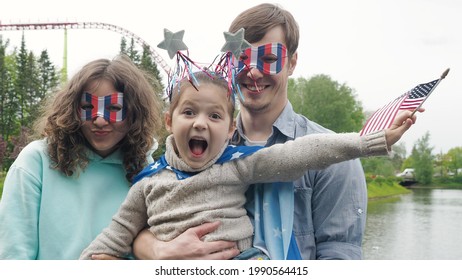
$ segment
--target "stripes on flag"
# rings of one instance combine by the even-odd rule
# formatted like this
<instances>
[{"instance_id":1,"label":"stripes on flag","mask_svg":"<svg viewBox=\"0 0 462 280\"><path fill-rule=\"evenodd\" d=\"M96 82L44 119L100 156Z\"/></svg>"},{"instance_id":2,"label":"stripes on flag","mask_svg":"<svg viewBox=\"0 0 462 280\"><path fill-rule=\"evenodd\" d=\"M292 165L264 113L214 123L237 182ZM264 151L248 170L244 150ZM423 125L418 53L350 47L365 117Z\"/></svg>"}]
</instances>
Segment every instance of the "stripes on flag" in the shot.
<instances>
[{"instance_id":1,"label":"stripes on flag","mask_svg":"<svg viewBox=\"0 0 462 280\"><path fill-rule=\"evenodd\" d=\"M361 130L360 135L364 135L372 132L381 130L390 126L392 123L400 107L404 100L407 96L407 93L405 93L380 109L373 114L368 120L365 125Z\"/></svg>"},{"instance_id":2,"label":"stripes on flag","mask_svg":"<svg viewBox=\"0 0 462 280\"><path fill-rule=\"evenodd\" d=\"M390 127L399 110L414 110L418 108L425 100L434 88L438 83L440 79L438 79L427 83L418 85L411 90L400 96L374 113L372 115L367 121L360 133L360 135L364 135L373 132L388 128Z\"/></svg>"}]
</instances>

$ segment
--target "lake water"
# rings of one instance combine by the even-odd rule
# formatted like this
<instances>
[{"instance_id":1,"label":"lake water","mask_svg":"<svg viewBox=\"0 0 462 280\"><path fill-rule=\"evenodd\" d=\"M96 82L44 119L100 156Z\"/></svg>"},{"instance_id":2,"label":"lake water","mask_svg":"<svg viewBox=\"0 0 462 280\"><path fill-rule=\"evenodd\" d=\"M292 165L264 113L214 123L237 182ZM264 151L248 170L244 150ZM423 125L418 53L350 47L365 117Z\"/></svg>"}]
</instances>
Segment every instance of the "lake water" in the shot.
<instances>
[{"instance_id":1,"label":"lake water","mask_svg":"<svg viewBox=\"0 0 462 280\"><path fill-rule=\"evenodd\" d=\"M462 260L462 189L413 189L412 193L382 200L370 201L368 205L368 215L365 234L363 241L363 247L364 259L369 260Z\"/></svg>"}]
</instances>

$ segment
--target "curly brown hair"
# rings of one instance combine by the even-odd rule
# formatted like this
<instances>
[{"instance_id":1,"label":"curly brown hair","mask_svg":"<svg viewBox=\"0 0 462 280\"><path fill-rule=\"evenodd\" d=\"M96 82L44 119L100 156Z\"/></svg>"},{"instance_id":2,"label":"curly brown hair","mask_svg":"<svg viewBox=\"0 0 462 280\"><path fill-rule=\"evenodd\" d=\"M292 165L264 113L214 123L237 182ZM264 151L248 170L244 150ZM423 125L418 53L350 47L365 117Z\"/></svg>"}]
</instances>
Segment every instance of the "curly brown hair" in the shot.
<instances>
[{"instance_id":1,"label":"curly brown hair","mask_svg":"<svg viewBox=\"0 0 462 280\"><path fill-rule=\"evenodd\" d=\"M50 96L41 116L35 124L35 134L47 138L48 152L53 164L51 168L56 169L68 176L75 174L80 170L84 170L89 162L87 151L88 144L81 130L82 122L80 118L80 108L81 96L86 86L95 81L106 80L113 84L116 90L124 93L124 103L127 107L127 115L126 119L129 130L125 137L119 142L119 147L123 154L123 164L126 171L126 177L129 182L147 163L147 155L154 145L157 138L161 132L163 124L162 113L164 105L160 95L154 92L149 76L134 65L126 55L119 55L112 60L106 59L98 59L90 62L77 72L63 88L55 94Z\"/></svg>"}]
</instances>

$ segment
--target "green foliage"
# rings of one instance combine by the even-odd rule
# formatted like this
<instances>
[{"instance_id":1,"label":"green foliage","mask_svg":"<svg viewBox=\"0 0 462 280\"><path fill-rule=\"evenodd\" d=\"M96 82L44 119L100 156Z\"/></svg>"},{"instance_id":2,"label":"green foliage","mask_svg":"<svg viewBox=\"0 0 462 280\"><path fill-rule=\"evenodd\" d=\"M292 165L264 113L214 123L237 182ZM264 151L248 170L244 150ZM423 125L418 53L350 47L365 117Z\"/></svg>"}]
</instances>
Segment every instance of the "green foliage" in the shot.
<instances>
[{"instance_id":1,"label":"green foliage","mask_svg":"<svg viewBox=\"0 0 462 280\"><path fill-rule=\"evenodd\" d=\"M403 168L402 167L406 159L406 148L404 143L398 143L392 146L392 153L391 160L396 172L403 170Z\"/></svg>"},{"instance_id":2,"label":"green foliage","mask_svg":"<svg viewBox=\"0 0 462 280\"><path fill-rule=\"evenodd\" d=\"M429 144L430 135L428 131L424 136L420 138L414 146L411 154L412 162L414 165L416 179L420 184L424 185L428 185L432 183L433 173L433 159L432 152L433 148Z\"/></svg>"},{"instance_id":3,"label":"green foliage","mask_svg":"<svg viewBox=\"0 0 462 280\"><path fill-rule=\"evenodd\" d=\"M402 166L405 159L406 150L405 149L404 144L397 144L392 147L392 155L390 156L377 157L365 158L361 158L361 160L365 173L377 175L382 176L393 176L400 171Z\"/></svg>"},{"instance_id":4,"label":"green foliage","mask_svg":"<svg viewBox=\"0 0 462 280\"><path fill-rule=\"evenodd\" d=\"M15 91L14 82L16 75L16 65L14 55L7 55L6 52L9 42L3 42L0 36L0 124L1 122L0 130L0 134L6 142L12 134L14 134L19 125L17 120L18 102ZM1 158L0 160L0 166L1 164Z\"/></svg>"},{"instance_id":5,"label":"green foliage","mask_svg":"<svg viewBox=\"0 0 462 280\"><path fill-rule=\"evenodd\" d=\"M344 84L340 84L326 75L318 75L307 79L302 78L294 79L289 79L288 88L288 96L293 106L295 111L324 126L336 132L343 132L360 131L365 119L361 103L357 101L353 90ZM407 158L405 144L398 144L393 146L393 150L392 157L383 157L365 158L361 159L365 172L377 176L394 177L396 173L406 168L414 168L416 171L416 179L422 184L431 184L433 176L433 163L432 148L430 148L428 142L429 134L427 133L414 147L413 151L411 156ZM462 149L455 149L449 153L440 161L445 175L449 171L453 172L462 167Z\"/></svg>"},{"instance_id":6,"label":"green foliage","mask_svg":"<svg viewBox=\"0 0 462 280\"><path fill-rule=\"evenodd\" d=\"M27 50L25 40L23 35L20 50L7 54L8 41L4 42L0 39L0 139L2 139L0 157L0 166L2 170L7 169L18 153L18 149L22 148L25 144L16 143L19 138L23 137L22 133L29 128L38 116L37 111L44 96L54 91L58 83L59 78L58 73L53 65L50 61L46 50L43 50L39 58Z\"/></svg>"},{"instance_id":7,"label":"green foliage","mask_svg":"<svg viewBox=\"0 0 462 280\"><path fill-rule=\"evenodd\" d=\"M162 83L161 76L156 64L152 59L152 55L148 47L149 46L143 46L143 53L142 53L140 62L139 67L143 70L150 74L151 78L151 83L156 92L160 94L161 95L163 91L164 87Z\"/></svg>"},{"instance_id":8,"label":"green foliage","mask_svg":"<svg viewBox=\"0 0 462 280\"><path fill-rule=\"evenodd\" d=\"M162 95L164 87L162 81L160 73L156 64L152 58L152 54L150 51L148 46L142 46L142 52L141 56L136 48L133 37L130 42L130 46L127 46L127 42L126 38L122 37L120 47L120 54L124 54L128 56L132 60L134 64L147 73L150 79L151 84L156 92L160 95Z\"/></svg>"},{"instance_id":9,"label":"green foliage","mask_svg":"<svg viewBox=\"0 0 462 280\"><path fill-rule=\"evenodd\" d=\"M362 158L360 159L364 169L365 173L377 175L382 176L394 176L396 172L396 169L392 161L389 157L373 157L369 158Z\"/></svg>"},{"instance_id":10,"label":"green foliage","mask_svg":"<svg viewBox=\"0 0 462 280\"><path fill-rule=\"evenodd\" d=\"M48 95L52 93L55 88L59 85L60 79L56 66L52 63L46 50L41 52L41 53L39 58L37 62L39 71L37 79L38 79L38 87L37 98L41 100Z\"/></svg>"},{"instance_id":11,"label":"green foliage","mask_svg":"<svg viewBox=\"0 0 462 280\"><path fill-rule=\"evenodd\" d=\"M5 177L6 176L4 172L0 171L0 199L1 201L2 191L3 193L3 188Z\"/></svg>"},{"instance_id":12,"label":"green foliage","mask_svg":"<svg viewBox=\"0 0 462 280\"><path fill-rule=\"evenodd\" d=\"M456 175L460 175L458 171L459 168L462 168L462 147L456 147L451 149L450 149L446 155L447 155L447 159L448 163L447 162L448 170L451 171Z\"/></svg>"},{"instance_id":13,"label":"green foliage","mask_svg":"<svg viewBox=\"0 0 462 280\"><path fill-rule=\"evenodd\" d=\"M357 100L353 90L345 84L340 84L326 75L316 75L307 80L306 78L289 79L288 90L288 97L292 104L295 111L307 117L311 120L320 124L336 132L346 132L359 131L364 123L364 116L361 103Z\"/></svg>"},{"instance_id":14,"label":"green foliage","mask_svg":"<svg viewBox=\"0 0 462 280\"><path fill-rule=\"evenodd\" d=\"M131 58L135 65L139 68L147 73L150 79L151 84L155 91L160 95L162 95L164 88L162 81L161 75L156 63L153 60L153 56L148 46L142 46L142 54L140 55L138 50L136 49L133 38L130 42L130 46L128 46L126 38L122 37L120 45L120 54L124 54ZM157 150L152 155L155 160L159 159L161 155L165 153L165 145L164 141L169 133L164 127L157 138L159 142L159 146Z\"/></svg>"}]
</instances>

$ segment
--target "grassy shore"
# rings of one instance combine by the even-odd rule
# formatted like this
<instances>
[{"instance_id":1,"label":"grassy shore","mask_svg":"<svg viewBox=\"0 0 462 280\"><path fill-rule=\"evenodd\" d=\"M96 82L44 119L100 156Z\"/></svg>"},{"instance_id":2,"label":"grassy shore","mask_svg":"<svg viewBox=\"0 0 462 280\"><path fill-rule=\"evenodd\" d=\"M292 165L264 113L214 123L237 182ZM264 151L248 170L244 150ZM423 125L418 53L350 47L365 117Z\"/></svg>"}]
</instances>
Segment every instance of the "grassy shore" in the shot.
<instances>
[{"instance_id":1,"label":"grassy shore","mask_svg":"<svg viewBox=\"0 0 462 280\"><path fill-rule=\"evenodd\" d=\"M382 177L366 176L367 185L368 193L368 199L371 200L379 199L393 196L397 195L406 194L411 192L410 190L404 187L399 184L399 180L396 178L386 178Z\"/></svg>"}]
</instances>

